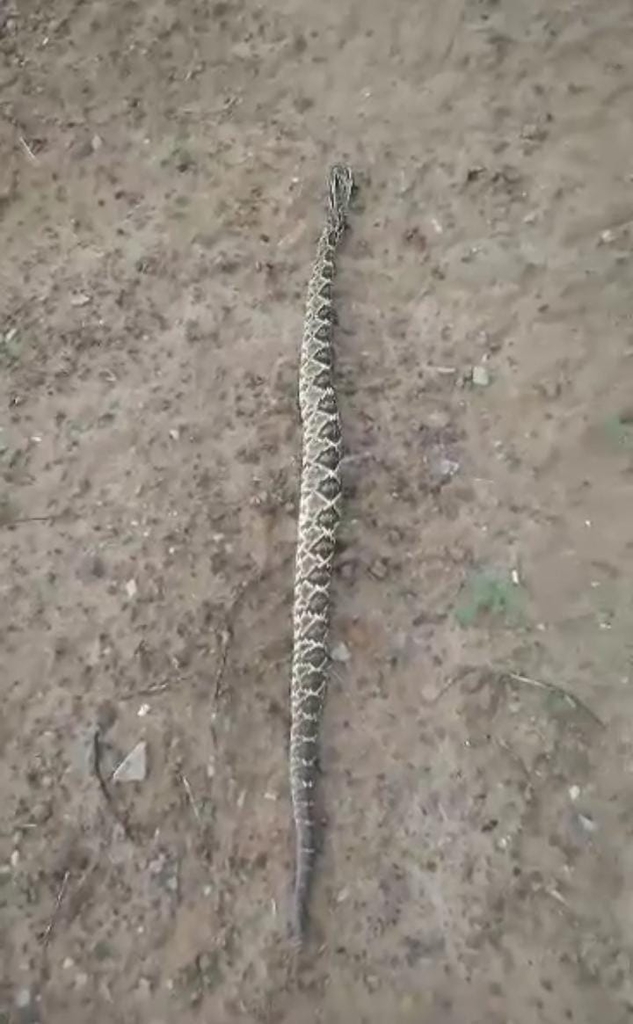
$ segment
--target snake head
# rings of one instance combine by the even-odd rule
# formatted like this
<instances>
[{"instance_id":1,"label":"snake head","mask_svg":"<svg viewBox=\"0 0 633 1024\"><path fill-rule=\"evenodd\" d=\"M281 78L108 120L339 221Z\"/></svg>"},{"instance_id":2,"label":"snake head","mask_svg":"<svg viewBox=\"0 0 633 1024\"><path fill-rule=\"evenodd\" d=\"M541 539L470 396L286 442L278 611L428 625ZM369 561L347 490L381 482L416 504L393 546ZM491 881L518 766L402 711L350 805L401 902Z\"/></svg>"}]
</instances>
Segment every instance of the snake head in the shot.
<instances>
[{"instance_id":1,"label":"snake head","mask_svg":"<svg viewBox=\"0 0 633 1024\"><path fill-rule=\"evenodd\" d=\"M328 177L328 204L330 214L340 227L344 225L354 186L353 174L349 166L335 163L330 170Z\"/></svg>"}]
</instances>

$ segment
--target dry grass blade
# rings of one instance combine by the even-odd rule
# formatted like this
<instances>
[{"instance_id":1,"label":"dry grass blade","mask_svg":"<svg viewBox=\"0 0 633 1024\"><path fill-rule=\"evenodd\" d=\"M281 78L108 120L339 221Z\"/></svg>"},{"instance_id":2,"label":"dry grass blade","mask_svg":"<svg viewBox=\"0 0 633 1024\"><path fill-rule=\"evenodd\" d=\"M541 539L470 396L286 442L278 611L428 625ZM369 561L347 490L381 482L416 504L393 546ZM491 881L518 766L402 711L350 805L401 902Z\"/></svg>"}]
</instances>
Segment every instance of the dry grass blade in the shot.
<instances>
[{"instance_id":1,"label":"dry grass blade","mask_svg":"<svg viewBox=\"0 0 633 1024\"><path fill-rule=\"evenodd\" d=\"M42 939L43 947L46 948L52 935L53 931L65 893L70 875L69 868L64 873L60 887L57 894L52 914Z\"/></svg>"},{"instance_id":2,"label":"dry grass blade","mask_svg":"<svg viewBox=\"0 0 633 1024\"><path fill-rule=\"evenodd\" d=\"M106 805L117 823L119 824L128 840L133 841L133 836L127 821L117 808L115 802L103 776L101 765L101 743L99 730L95 729L93 740L93 766L96 777Z\"/></svg>"},{"instance_id":3,"label":"dry grass blade","mask_svg":"<svg viewBox=\"0 0 633 1024\"><path fill-rule=\"evenodd\" d=\"M579 698L561 686L513 672L506 672L506 677L516 682L553 693L585 713L597 724L602 728L606 727L604 722L600 718L592 709Z\"/></svg>"},{"instance_id":4,"label":"dry grass blade","mask_svg":"<svg viewBox=\"0 0 633 1024\"><path fill-rule=\"evenodd\" d=\"M560 685L551 683L508 670L500 672L493 672L484 666L477 667L469 666L463 669L443 687L435 698L431 702L432 706L439 703L446 695L452 689L465 681L468 676L478 672L487 674L486 682L495 682L507 684L513 682L532 687L556 695L563 701L581 711L594 721L601 728L606 728L605 722L582 700Z\"/></svg>"}]
</instances>

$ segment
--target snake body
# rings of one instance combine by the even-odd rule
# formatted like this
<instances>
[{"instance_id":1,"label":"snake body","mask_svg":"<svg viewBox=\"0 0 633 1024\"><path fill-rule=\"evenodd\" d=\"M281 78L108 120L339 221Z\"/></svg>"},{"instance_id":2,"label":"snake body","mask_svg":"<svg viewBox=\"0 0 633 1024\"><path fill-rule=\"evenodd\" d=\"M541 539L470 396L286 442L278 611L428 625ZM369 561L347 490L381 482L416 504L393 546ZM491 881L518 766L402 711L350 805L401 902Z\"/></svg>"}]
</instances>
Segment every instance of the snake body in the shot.
<instances>
[{"instance_id":1,"label":"snake body","mask_svg":"<svg viewBox=\"0 0 633 1024\"><path fill-rule=\"evenodd\" d=\"M308 289L299 371L299 402L302 425L302 459L293 612L293 649L291 691L290 780L296 843L295 881L291 917L292 932L300 942L307 924L307 909L317 847L317 822L315 816L315 791L319 772L318 757L320 723L326 692L330 659L329 648L330 591L337 529L341 512L341 471L342 448L341 427L333 376L333 341L334 311L332 293L336 252L343 233L353 186L351 169L337 164L329 171L327 213L320 236Z\"/></svg>"}]
</instances>

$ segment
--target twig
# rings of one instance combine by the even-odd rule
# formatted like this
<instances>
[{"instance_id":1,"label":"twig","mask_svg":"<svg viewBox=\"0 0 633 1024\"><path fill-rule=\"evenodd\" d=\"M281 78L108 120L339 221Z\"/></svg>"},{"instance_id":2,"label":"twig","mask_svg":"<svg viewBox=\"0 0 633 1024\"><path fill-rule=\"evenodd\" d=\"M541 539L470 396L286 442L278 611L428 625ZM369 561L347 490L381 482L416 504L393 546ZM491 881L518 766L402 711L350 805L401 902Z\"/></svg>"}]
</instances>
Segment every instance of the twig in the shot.
<instances>
[{"instance_id":1,"label":"twig","mask_svg":"<svg viewBox=\"0 0 633 1024\"><path fill-rule=\"evenodd\" d=\"M598 724L601 728L605 728L605 724L595 712L579 698L561 686L516 673L512 672L506 672L507 677L517 682L535 687L558 695L568 701L578 709L582 710Z\"/></svg>"},{"instance_id":2,"label":"twig","mask_svg":"<svg viewBox=\"0 0 633 1024\"><path fill-rule=\"evenodd\" d=\"M132 690L122 693L119 699L124 700L128 700L146 696L156 695L165 692L170 686L170 680L166 680L138 690ZM179 677L180 682L186 681L187 677Z\"/></svg>"},{"instance_id":3,"label":"twig","mask_svg":"<svg viewBox=\"0 0 633 1024\"><path fill-rule=\"evenodd\" d=\"M59 889L57 894L55 903L52 914L42 939L44 949L46 949L51 937L59 912L60 907L65 893L70 874L70 870L66 869Z\"/></svg>"},{"instance_id":4,"label":"twig","mask_svg":"<svg viewBox=\"0 0 633 1024\"><path fill-rule=\"evenodd\" d=\"M222 683L227 661L228 649L233 636L232 626L228 622L220 634L220 651L218 665L216 672L214 687L214 699L218 700L222 691Z\"/></svg>"},{"instance_id":5,"label":"twig","mask_svg":"<svg viewBox=\"0 0 633 1024\"><path fill-rule=\"evenodd\" d=\"M26 141L23 136L19 136L19 141L25 152L27 156L33 164L38 164L39 162L36 156Z\"/></svg>"},{"instance_id":6,"label":"twig","mask_svg":"<svg viewBox=\"0 0 633 1024\"><path fill-rule=\"evenodd\" d=\"M229 650L234 634L233 625L242 602L249 590L262 582L273 574L286 566L290 559L286 559L281 565L274 566L262 572L255 572L246 580L239 585L224 618L224 624L219 633L219 653L214 685L214 697L217 701L222 695L222 685L227 663Z\"/></svg>"},{"instance_id":7,"label":"twig","mask_svg":"<svg viewBox=\"0 0 633 1024\"><path fill-rule=\"evenodd\" d=\"M479 672L488 671L488 681L505 682L510 680L527 685L552 693L556 694L577 708L583 711L597 724L602 728L606 728L605 724L595 712L579 698L561 686L543 681L517 673L509 671L492 675L485 666L480 666ZM477 667L468 667L463 669L443 687L441 691L430 701L431 705L437 704L455 686L462 683L469 674L478 671Z\"/></svg>"},{"instance_id":8,"label":"twig","mask_svg":"<svg viewBox=\"0 0 633 1024\"><path fill-rule=\"evenodd\" d=\"M258 580L252 577L240 585L225 616L225 623L220 632L220 646L218 664L214 684L214 700L218 700L222 694L222 684L227 663L229 647L233 639L233 623L242 600L250 587Z\"/></svg>"},{"instance_id":9,"label":"twig","mask_svg":"<svg viewBox=\"0 0 633 1024\"><path fill-rule=\"evenodd\" d=\"M452 688L461 683L472 673L477 671L477 669L471 666L466 666L459 670L457 674L441 689L437 695L430 700L430 704L434 705L440 702L444 697Z\"/></svg>"},{"instance_id":10,"label":"twig","mask_svg":"<svg viewBox=\"0 0 633 1024\"><path fill-rule=\"evenodd\" d=\"M61 514L50 514L52 515L34 516L28 516L12 518L0 523L1 526L7 527L11 527L17 524L32 522L53 522L62 518Z\"/></svg>"},{"instance_id":11,"label":"twig","mask_svg":"<svg viewBox=\"0 0 633 1024\"><path fill-rule=\"evenodd\" d=\"M93 740L93 761L95 774L101 791L107 806L115 820L119 824L128 840L134 841L132 834L126 819L118 810L103 776L101 768L101 746L99 729L97 728L94 733Z\"/></svg>"},{"instance_id":12,"label":"twig","mask_svg":"<svg viewBox=\"0 0 633 1024\"><path fill-rule=\"evenodd\" d=\"M181 773L181 779L191 805L194 815L199 826L201 826L201 819L197 805L194 798L192 789L188 780L184 773Z\"/></svg>"}]
</instances>

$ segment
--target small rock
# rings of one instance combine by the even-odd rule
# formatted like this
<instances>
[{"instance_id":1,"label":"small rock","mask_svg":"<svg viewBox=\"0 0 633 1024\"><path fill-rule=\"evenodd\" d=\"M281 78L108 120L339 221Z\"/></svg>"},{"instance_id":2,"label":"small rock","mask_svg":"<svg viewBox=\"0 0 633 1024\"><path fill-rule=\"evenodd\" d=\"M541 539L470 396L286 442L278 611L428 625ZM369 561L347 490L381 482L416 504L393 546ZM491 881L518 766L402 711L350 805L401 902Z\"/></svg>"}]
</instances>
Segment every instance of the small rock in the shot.
<instances>
[{"instance_id":1,"label":"small rock","mask_svg":"<svg viewBox=\"0 0 633 1024\"><path fill-rule=\"evenodd\" d=\"M370 566L369 570L372 576L373 576L377 579L382 580L386 578L388 570L386 563L382 560L378 559Z\"/></svg>"},{"instance_id":2,"label":"small rock","mask_svg":"<svg viewBox=\"0 0 633 1024\"><path fill-rule=\"evenodd\" d=\"M175 441L179 440L180 434L180 432L178 428L173 428L169 430L169 435L171 439Z\"/></svg>"},{"instance_id":3,"label":"small rock","mask_svg":"<svg viewBox=\"0 0 633 1024\"><path fill-rule=\"evenodd\" d=\"M521 137L527 141L542 142L547 138L548 133L546 128L541 125L533 123L529 123L524 125L521 131Z\"/></svg>"},{"instance_id":4,"label":"small rock","mask_svg":"<svg viewBox=\"0 0 633 1024\"><path fill-rule=\"evenodd\" d=\"M91 147L93 152L97 152L101 147L103 143L101 137L96 133L91 140Z\"/></svg>"},{"instance_id":5,"label":"small rock","mask_svg":"<svg viewBox=\"0 0 633 1024\"><path fill-rule=\"evenodd\" d=\"M572 785L569 789L569 796L571 800L575 802L579 798L580 794L580 787L576 785Z\"/></svg>"},{"instance_id":6,"label":"small rock","mask_svg":"<svg viewBox=\"0 0 633 1024\"><path fill-rule=\"evenodd\" d=\"M70 299L70 304L74 307L83 307L91 302L91 297L83 293L72 295Z\"/></svg>"},{"instance_id":7,"label":"small rock","mask_svg":"<svg viewBox=\"0 0 633 1024\"><path fill-rule=\"evenodd\" d=\"M482 365L473 367L472 374L472 381L475 386L486 387L490 384L490 374L486 367Z\"/></svg>"},{"instance_id":8,"label":"small rock","mask_svg":"<svg viewBox=\"0 0 633 1024\"><path fill-rule=\"evenodd\" d=\"M591 834L595 832L597 828L595 821L590 817L586 815L579 813L577 817L579 823L585 832Z\"/></svg>"},{"instance_id":9,"label":"small rock","mask_svg":"<svg viewBox=\"0 0 633 1024\"><path fill-rule=\"evenodd\" d=\"M137 713L137 716L141 718L146 716L150 711L150 706L148 703L144 703L139 706Z\"/></svg>"},{"instance_id":10,"label":"small rock","mask_svg":"<svg viewBox=\"0 0 633 1024\"><path fill-rule=\"evenodd\" d=\"M25 987L18 990L15 999L15 1004L18 1009L25 1009L31 1004L31 993L29 988Z\"/></svg>"},{"instance_id":11,"label":"small rock","mask_svg":"<svg viewBox=\"0 0 633 1024\"><path fill-rule=\"evenodd\" d=\"M17 868L20 859L20 855L19 850L15 849L11 852L10 861L12 868Z\"/></svg>"},{"instance_id":12,"label":"small rock","mask_svg":"<svg viewBox=\"0 0 633 1024\"><path fill-rule=\"evenodd\" d=\"M117 767L112 776L112 781L123 782L138 782L142 781L146 778L147 770L147 745L145 741L140 741Z\"/></svg>"},{"instance_id":13,"label":"small rock","mask_svg":"<svg viewBox=\"0 0 633 1024\"><path fill-rule=\"evenodd\" d=\"M125 588L127 595L131 600L136 596L138 589L135 579L131 579L126 582Z\"/></svg>"},{"instance_id":14,"label":"small rock","mask_svg":"<svg viewBox=\"0 0 633 1024\"><path fill-rule=\"evenodd\" d=\"M436 467L437 475L441 481L446 482L448 481L458 473L460 469L460 462L444 457L440 459Z\"/></svg>"},{"instance_id":15,"label":"small rock","mask_svg":"<svg viewBox=\"0 0 633 1024\"><path fill-rule=\"evenodd\" d=\"M69 970L73 968L76 962L70 957L66 957L61 965L64 970Z\"/></svg>"},{"instance_id":16,"label":"small rock","mask_svg":"<svg viewBox=\"0 0 633 1024\"><path fill-rule=\"evenodd\" d=\"M151 875L158 876L164 869L166 861L165 856L162 854L148 862L148 870Z\"/></svg>"},{"instance_id":17,"label":"small rock","mask_svg":"<svg viewBox=\"0 0 633 1024\"><path fill-rule=\"evenodd\" d=\"M138 983L137 990L137 995L144 1000L149 998L151 995L151 982L149 978L141 977Z\"/></svg>"},{"instance_id":18,"label":"small rock","mask_svg":"<svg viewBox=\"0 0 633 1024\"><path fill-rule=\"evenodd\" d=\"M351 653L347 645L344 642L340 642L331 649L331 657L333 661L339 662L344 664L349 662L351 658Z\"/></svg>"}]
</instances>

